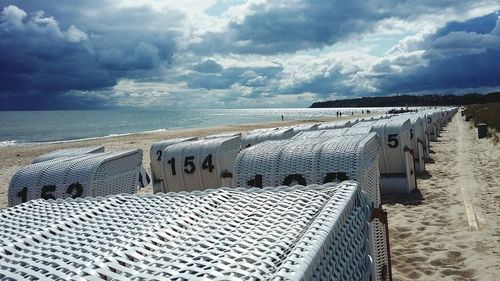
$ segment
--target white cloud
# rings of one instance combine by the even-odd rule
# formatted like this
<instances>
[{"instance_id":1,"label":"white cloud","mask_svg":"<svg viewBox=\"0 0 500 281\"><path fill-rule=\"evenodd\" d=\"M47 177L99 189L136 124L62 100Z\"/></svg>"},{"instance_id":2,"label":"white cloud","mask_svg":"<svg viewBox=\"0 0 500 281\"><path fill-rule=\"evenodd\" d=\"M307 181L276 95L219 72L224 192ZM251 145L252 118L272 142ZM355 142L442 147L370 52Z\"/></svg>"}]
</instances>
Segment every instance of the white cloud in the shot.
<instances>
[{"instance_id":1,"label":"white cloud","mask_svg":"<svg viewBox=\"0 0 500 281\"><path fill-rule=\"evenodd\" d=\"M87 40L88 38L86 34L77 28L73 25L71 25L68 29L66 33L66 35L67 39L71 42L78 42Z\"/></svg>"},{"instance_id":2,"label":"white cloud","mask_svg":"<svg viewBox=\"0 0 500 281\"><path fill-rule=\"evenodd\" d=\"M17 28L21 28L23 25L23 19L27 16L26 12L13 5L9 5L9 6L4 7L1 13L0 14L5 24L1 24L4 25L9 25L13 26Z\"/></svg>"}]
</instances>

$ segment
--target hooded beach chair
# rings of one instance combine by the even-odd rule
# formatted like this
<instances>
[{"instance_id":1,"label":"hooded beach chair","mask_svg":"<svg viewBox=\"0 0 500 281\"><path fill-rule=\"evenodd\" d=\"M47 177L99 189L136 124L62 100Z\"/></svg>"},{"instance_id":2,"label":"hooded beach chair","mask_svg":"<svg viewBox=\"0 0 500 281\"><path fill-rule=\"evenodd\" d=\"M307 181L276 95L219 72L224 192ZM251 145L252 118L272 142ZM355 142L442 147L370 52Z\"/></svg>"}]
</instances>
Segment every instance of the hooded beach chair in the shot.
<instances>
[{"instance_id":1,"label":"hooded beach chair","mask_svg":"<svg viewBox=\"0 0 500 281\"><path fill-rule=\"evenodd\" d=\"M31 200L40 198L47 199L105 196L105 195L125 193L136 193L140 184L139 180L142 167L142 149L123 151L85 154L71 157L61 157L29 165L21 169L15 173L10 183L8 196L9 206L13 206Z\"/></svg>"},{"instance_id":2,"label":"hooded beach chair","mask_svg":"<svg viewBox=\"0 0 500 281\"><path fill-rule=\"evenodd\" d=\"M286 127L284 128L258 129L250 132L244 136L241 142L241 149L244 149L262 142L270 140L277 140L290 139L296 134L292 127Z\"/></svg>"},{"instance_id":3,"label":"hooded beach chair","mask_svg":"<svg viewBox=\"0 0 500 281\"><path fill-rule=\"evenodd\" d=\"M62 149L58 150L45 154L42 155L36 158L32 161L32 164L63 157L69 157L92 153L100 153L104 152L104 146L95 146L91 147L84 147L76 148Z\"/></svg>"},{"instance_id":4,"label":"hooded beach chair","mask_svg":"<svg viewBox=\"0 0 500 281\"><path fill-rule=\"evenodd\" d=\"M97 198L56 200L37 200L0 211L0 228L8 230L0 232L0 276L7 279L28 280L256 280L357 280L368 281L373 274L373 263L369 245L370 229L367 222L370 214L366 196L355 181L337 184L285 187L271 187L260 189L220 189L190 192L158 194L145 196L122 195Z\"/></svg>"},{"instance_id":5,"label":"hooded beach chair","mask_svg":"<svg viewBox=\"0 0 500 281\"><path fill-rule=\"evenodd\" d=\"M165 148L173 144L189 141L194 141L198 139L197 137L193 137L189 138L179 138L160 141L153 144L150 149L151 172L151 176L153 184L153 193L161 192L165 190L164 183L162 168L162 162L163 152Z\"/></svg>"},{"instance_id":6,"label":"hooded beach chair","mask_svg":"<svg viewBox=\"0 0 500 281\"><path fill-rule=\"evenodd\" d=\"M234 162L240 148L241 138L238 134L230 137L208 138L194 141L182 142L167 146L163 151L162 161L161 165L162 169L163 187L162 192L181 191L188 191L220 187L227 187L231 186Z\"/></svg>"},{"instance_id":7,"label":"hooded beach chair","mask_svg":"<svg viewBox=\"0 0 500 281\"><path fill-rule=\"evenodd\" d=\"M389 262L387 222L381 209L381 203L379 187L379 174L378 165L379 143L376 133L368 131L362 134L346 135L342 132L348 129L339 129L340 134L332 130L323 130L322 135L317 135L321 131L301 132L296 139L264 142L241 151L235 162L235 175L233 181L234 187L262 187L274 185L292 185L322 184L330 182L339 182L347 180L356 180L360 185L368 199L370 210L373 214L383 214L379 216L374 216L370 224L371 230L370 243L374 259L374 272L375 280L385 280L389 270Z\"/></svg>"}]
</instances>

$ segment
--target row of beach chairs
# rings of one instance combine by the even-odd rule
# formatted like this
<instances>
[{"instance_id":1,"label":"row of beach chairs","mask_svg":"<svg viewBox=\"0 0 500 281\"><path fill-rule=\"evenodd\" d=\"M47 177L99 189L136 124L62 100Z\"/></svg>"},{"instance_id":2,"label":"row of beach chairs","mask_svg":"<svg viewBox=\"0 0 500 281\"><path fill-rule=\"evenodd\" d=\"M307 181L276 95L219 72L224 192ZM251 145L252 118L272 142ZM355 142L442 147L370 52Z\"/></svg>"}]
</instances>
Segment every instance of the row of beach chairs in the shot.
<instances>
[{"instance_id":1,"label":"row of beach chairs","mask_svg":"<svg viewBox=\"0 0 500 281\"><path fill-rule=\"evenodd\" d=\"M148 182L142 163L142 150L107 152L101 147L59 151L41 156L14 175L9 188L9 205L14 207L0 211L0 226L10 230L0 235L0 276L34 280L47 279L156 279L191 280L195 279L318 280L391 280L387 216L382 207L381 194L407 194L416 188L416 174L425 172L425 161L429 159L430 144L456 112L457 108L441 108L412 113L361 120L337 122L326 124L255 130L242 137L240 133L166 140L153 144L150 149L151 175L155 195L143 197L124 195L101 197L114 194L132 194ZM61 249L76 241L80 244L70 252ZM49 254L55 258L48 260L40 257ZM49 245L59 244L56 251ZM46 199L21 203L38 198Z\"/></svg>"}]
</instances>

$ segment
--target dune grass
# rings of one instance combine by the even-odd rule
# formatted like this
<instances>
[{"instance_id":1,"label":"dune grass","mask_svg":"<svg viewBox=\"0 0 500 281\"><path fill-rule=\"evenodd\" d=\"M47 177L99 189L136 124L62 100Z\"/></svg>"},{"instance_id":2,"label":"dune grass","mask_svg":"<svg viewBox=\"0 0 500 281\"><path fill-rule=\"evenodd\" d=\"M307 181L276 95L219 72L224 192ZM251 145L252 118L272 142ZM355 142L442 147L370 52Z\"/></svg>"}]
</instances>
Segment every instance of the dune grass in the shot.
<instances>
[{"instance_id":1,"label":"dune grass","mask_svg":"<svg viewBox=\"0 0 500 281\"><path fill-rule=\"evenodd\" d=\"M479 123L484 123L488 125L488 127L495 129L500 132L500 103L488 103L486 104L476 104L467 106L464 112L466 116L469 115L471 116L475 125Z\"/></svg>"}]
</instances>

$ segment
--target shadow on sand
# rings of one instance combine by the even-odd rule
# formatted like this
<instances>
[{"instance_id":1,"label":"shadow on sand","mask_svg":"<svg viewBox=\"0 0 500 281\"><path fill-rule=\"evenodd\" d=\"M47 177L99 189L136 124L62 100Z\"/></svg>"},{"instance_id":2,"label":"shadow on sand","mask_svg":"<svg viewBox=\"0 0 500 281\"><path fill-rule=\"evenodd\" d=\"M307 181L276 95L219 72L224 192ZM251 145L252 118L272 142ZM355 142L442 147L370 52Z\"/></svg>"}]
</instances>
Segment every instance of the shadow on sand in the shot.
<instances>
[{"instance_id":1,"label":"shadow on sand","mask_svg":"<svg viewBox=\"0 0 500 281\"><path fill-rule=\"evenodd\" d=\"M414 205L420 205L425 200L422 195L422 194L418 188L408 194L392 195L381 195L382 203L385 204L393 204ZM423 173L419 174L417 178L423 180L427 180L433 177L428 171L424 171ZM425 163L434 163L434 160L430 159Z\"/></svg>"},{"instance_id":2,"label":"shadow on sand","mask_svg":"<svg viewBox=\"0 0 500 281\"><path fill-rule=\"evenodd\" d=\"M432 175L427 171L425 171L423 172L419 174L418 174L417 178L419 179L426 180L432 178ZM428 163L434 163L434 160L430 159L433 162L425 162Z\"/></svg>"},{"instance_id":3,"label":"shadow on sand","mask_svg":"<svg viewBox=\"0 0 500 281\"><path fill-rule=\"evenodd\" d=\"M417 189L408 194L394 195L382 195L382 202L384 205L387 204L392 204L413 205L421 205L423 200L425 200L422 195L420 191L420 190Z\"/></svg>"}]
</instances>

